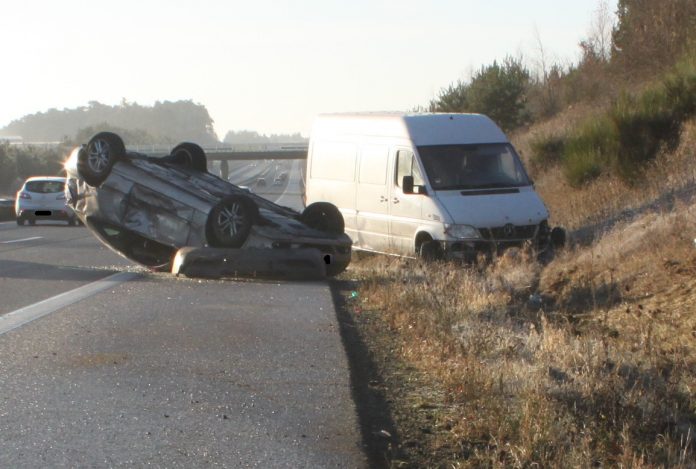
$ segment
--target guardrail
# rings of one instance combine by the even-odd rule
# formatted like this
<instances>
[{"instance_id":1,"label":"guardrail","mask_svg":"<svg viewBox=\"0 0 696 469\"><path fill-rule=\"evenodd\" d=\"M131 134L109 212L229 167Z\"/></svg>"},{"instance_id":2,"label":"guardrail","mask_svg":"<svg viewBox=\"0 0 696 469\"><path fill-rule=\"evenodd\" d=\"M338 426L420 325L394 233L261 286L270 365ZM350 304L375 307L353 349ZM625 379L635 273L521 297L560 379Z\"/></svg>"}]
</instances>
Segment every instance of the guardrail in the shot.
<instances>
[{"instance_id":1,"label":"guardrail","mask_svg":"<svg viewBox=\"0 0 696 469\"><path fill-rule=\"evenodd\" d=\"M202 146L209 161L235 160L290 159L307 159L308 145L288 143L278 143L276 144L243 144ZM126 146L128 150L152 156L164 156L169 154L175 145L165 145L137 144ZM14 146L48 148L59 146L63 142L8 142Z\"/></svg>"},{"instance_id":2,"label":"guardrail","mask_svg":"<svg viewBox=\"0 0 696 469\"><path fill-rule=\"evenodd\" d=\"M308 146L304 145L287 144L249 145L232 145L206 146L202 147L210 161L235 160L288 159L307 159ZM160 145L128 145L126 149L152 156L164 156L170 153L174 146Z\"/></svg>"}]
</instances>

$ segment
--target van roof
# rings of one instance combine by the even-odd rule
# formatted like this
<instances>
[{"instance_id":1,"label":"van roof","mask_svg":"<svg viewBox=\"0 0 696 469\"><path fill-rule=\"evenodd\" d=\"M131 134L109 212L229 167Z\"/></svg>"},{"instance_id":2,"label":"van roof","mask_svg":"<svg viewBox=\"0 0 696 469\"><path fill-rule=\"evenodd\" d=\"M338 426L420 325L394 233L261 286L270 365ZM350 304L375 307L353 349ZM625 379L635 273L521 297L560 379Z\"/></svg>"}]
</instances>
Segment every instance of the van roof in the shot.
<instances>
[{"instance_id":1,"label":"van roof","mask_svg":"<svg viewBox=\"0 0 696 469\"><path fill-rule=\"evenodd\" d=\"M363 113L349 113L321 114L316 118L312 131L312 136L327 135L360 135L383 136L407 138L417 146L457 144L507 143L509 140L499 127L487 116L480 114L450 113L415 113L393 112L365 112Z\"/></svg>"}]
</instances>

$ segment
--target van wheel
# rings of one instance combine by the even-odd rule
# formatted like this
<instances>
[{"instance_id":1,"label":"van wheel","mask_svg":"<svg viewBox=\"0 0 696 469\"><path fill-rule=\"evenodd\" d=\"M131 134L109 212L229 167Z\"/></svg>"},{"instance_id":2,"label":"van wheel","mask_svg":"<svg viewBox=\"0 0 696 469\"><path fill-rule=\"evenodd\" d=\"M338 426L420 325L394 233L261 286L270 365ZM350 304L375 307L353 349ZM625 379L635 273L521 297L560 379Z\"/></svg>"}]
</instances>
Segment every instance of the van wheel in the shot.
<instances>
[{"instance_id":1,"label":"van wheel","mask_svg":"<svg viewBox=\"0 0 696 469\"><path fill-rule=\"evenodd\" d=\"M125 154L125 146L122 139L116 134L111 132L100 132L90 139L85 148L81 148L78 153L77 169L78 173L87 184L93 187L98 187L108 176L115 162L122 158Z\"/></svg>"},{"instance_id":2,"label":"van wheel","mask_svg":"<svg viewBox=\"0 0 696 469\"><path fill-rule=\"evenodd\" d=\"M246 197L234 195L224 199L215 206L211 211L208 217L206 231L208 243L211 247L228 248L240 248L246 240L251 230L254 221L258 215L258 208L255 203Z\"/></svg>"},{"instance_id":3,"label":"van wheel","mask_svg":"<svg viewBox=\"0 0 696 469\"><path fill-rule=\"evenodd\" d=\"M343 217L341 213L335 205L327 202L315 202L306 207L300 216L300 221L311 228L330 234L342 234L345 230L345 225Z\"/></svg>"},{"instance_id":4,"label":"van wheel","mask_svg":"<svg viewBox=\"0 0 696 469\"><path fill-rule=\"evenodd\" d=\"M167 161L173 164L197 171L203 172L207 172L207 159L204 150L197 144L189 142L183 142L174 147L167 159Z\"/></svg>"},{"instance_id":5,"label":"van wheel","mask_svg":"<svg viewBox=\"0 0 696 469\"><path fill-rule=\"evenodd\" d=\"M431 241L426 241L421 244L418 251L418 257L425 261L432 261L441 260L443 257L443 252L442 247L440 243L436 241L430 240Z\"/></svg>"},{"instance_id":6,"label":"van wheel","mask_svg":"<svg viewBox=\"0 0 696 469\"><path fill-rule=\"evenodd\" d=\"M556 249L560 249L564 247L566 243L566 232L563 228L559 227L554 227L551 231L550 235L550 239L552 246Z\"/></svg>"}]
</instances>

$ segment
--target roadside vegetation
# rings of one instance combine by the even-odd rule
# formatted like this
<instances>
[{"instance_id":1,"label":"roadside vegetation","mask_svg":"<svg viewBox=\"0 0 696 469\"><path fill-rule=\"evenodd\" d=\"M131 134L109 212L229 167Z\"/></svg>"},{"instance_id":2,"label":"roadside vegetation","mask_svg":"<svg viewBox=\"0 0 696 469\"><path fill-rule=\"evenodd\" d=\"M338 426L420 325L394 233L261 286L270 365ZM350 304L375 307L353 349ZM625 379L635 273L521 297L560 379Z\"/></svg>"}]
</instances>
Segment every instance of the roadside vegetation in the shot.
<instances>
[{"instance_id":1,"label":"roadside vegetation","mask_svg":"<svg viewBox=\"0 0 696 469\"><path fill-rule=\"evenodd\" d=\"M444 262L434 263L380 256L358 256L341 279L347 295L346 307L381 376L374 383L389 404L395 430L383 455L385 467L696 467L696 245L696 51L693 47L696 6L692 1L645 2L622 0L607 43L593 37L583 42L583 62L543 80L530 76L522 101L526 122L507 126L552 214L553 224L569 228L571 245L548 264L540 264L525 250L510 250L489 264L466 266ZM458 89L460 102L469 102L472 82L455 84L442 94L451 98ZM451 110L486 112L485 108L465 107ZM600 76L602 85L584 87L577 84L593 83ZM518 65L508 60L501 69Z\"/></svg>"}]
</instances>

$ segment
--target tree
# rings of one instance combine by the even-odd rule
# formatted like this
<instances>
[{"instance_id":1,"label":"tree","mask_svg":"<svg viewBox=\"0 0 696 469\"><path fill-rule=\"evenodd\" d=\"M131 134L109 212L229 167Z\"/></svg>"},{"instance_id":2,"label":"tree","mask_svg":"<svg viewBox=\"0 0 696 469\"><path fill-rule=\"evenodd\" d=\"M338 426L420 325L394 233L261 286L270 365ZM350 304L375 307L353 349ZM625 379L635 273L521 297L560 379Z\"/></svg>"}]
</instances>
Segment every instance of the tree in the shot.
<instances>
[{"instance_id":1,"label":"tree","mask_svg":"<svg viewBox=\"0 0 696 469\"><path fill-rule=\"evenodd\" d=\"M696 0L618 0L617 9L617 23L612 33L613 46L612 57L616 59L616 65L625 71L647 71L658 72L671 65L687 50L695 45L696 37Z\"/></svg>"},{"instance_id":2,"label":"tree","mask_svg":"<svg viewBox=\"0 0 696 469\"><path fill-rule=\"evenodd\" d=\"M529 119L529 113L527 109L526 92L530 82L530 75L527 69L522 65L521 60L508 57L500 64L495 60L492 65L482 67L472 78L470 83L459 82L455 85L451 85L441 92L437 100L431 102L430 109L434 112L472 112L486 114L499 124L504 130L512 130L526 123Z\"/></svg>"},{"instance_id":3,"label":"tree","mask_svg":"<svg viewBox=\"0 0 696 469\"><path fill-rule=\"evenodd\" d=\"M527 69L522 65L521 60L507 57L500 66L496 61L491 65L483 68L474 76L468 90L467 95L470 109L474 112L478 112L486 114L499 124L504 130L512 130L526 123L529 119L529 114L526 108L526 91L529 84L530 75Z\"/></svg>"}]
</instances>

